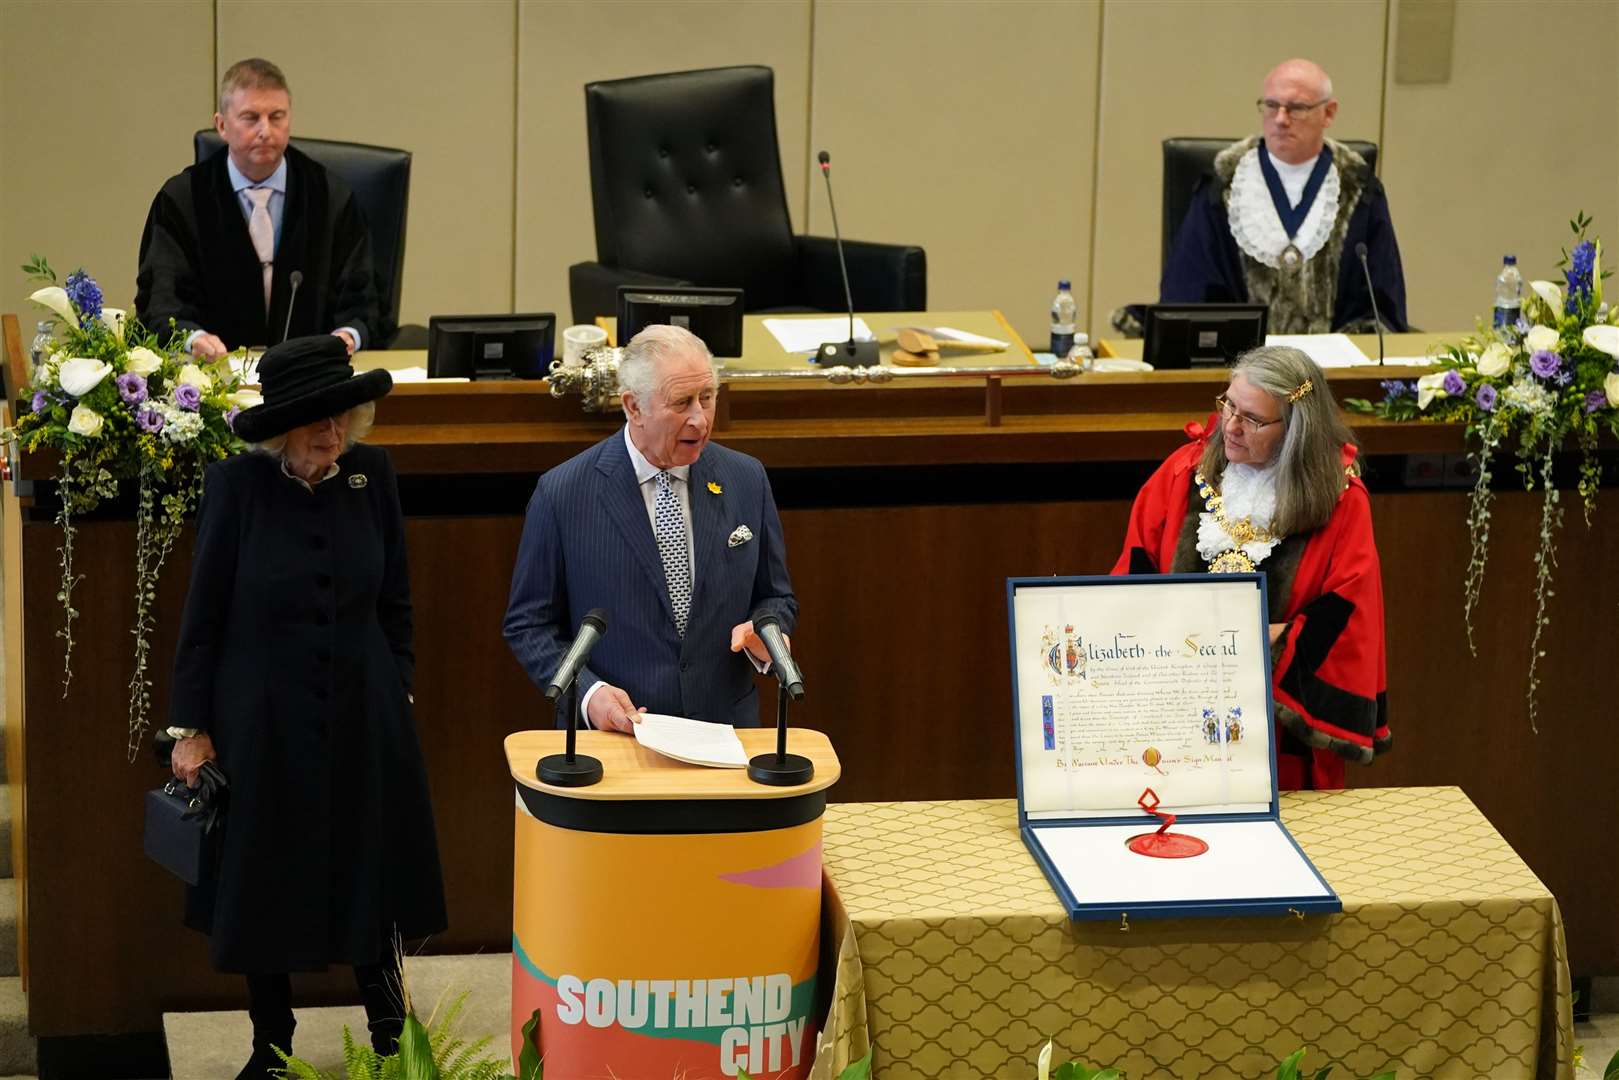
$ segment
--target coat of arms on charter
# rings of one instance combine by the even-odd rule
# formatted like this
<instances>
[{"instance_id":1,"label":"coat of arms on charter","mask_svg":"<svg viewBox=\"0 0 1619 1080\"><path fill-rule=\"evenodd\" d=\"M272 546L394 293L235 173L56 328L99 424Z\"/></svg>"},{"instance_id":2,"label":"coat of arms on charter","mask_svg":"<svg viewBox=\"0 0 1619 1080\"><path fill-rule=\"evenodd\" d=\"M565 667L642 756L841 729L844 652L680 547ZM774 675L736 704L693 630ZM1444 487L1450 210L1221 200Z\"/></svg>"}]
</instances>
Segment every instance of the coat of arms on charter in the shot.
<instances>
[{"instance_id":1,"label":"coat of arms on charter","mask_svg":"<svg viewBox=\"0 0 1619 1080\"><path fill-rule=\"evenodd\" d=\"M1082 683L1086 677L1086 655L1082 638L1075 635L1072 624L1063 627L1060 633L1053 627L1047 626L1041 638L1041 665L1051 686Z\"/></svg>"}]
</instances>

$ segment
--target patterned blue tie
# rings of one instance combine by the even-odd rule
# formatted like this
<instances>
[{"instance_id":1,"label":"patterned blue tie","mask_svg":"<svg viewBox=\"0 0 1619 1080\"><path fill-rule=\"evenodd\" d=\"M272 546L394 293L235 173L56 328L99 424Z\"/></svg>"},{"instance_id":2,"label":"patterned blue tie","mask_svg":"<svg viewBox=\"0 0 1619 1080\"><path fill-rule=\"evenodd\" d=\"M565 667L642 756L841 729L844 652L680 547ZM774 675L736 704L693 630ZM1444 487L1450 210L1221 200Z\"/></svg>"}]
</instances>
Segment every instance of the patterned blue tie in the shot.
<instances>
[{"instance_id":1,"label":"patterned blue tie","mask_svg":"<svg viewBox=\"0 0 1619 1080\"><path fill-rule=\"evenodd\" d=\"M655 532L678 634L684 638L690 611L692 590L691 566L684 517L672 484L671 474L665 470L656 475L657 486L654 507Z\"/></svg>"}]
</instances>

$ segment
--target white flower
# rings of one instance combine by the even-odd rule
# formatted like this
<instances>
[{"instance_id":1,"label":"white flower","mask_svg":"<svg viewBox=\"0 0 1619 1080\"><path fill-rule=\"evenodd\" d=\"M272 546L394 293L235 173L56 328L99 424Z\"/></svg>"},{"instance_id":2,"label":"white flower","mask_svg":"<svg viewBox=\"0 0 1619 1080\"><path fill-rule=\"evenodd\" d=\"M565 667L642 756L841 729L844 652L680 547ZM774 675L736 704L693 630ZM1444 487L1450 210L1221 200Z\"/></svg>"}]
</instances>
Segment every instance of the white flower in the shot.
<instances>
[{"instance_id":1,"label":"white flower","mask_svg":"<svg viewBox=\"0 0 1619 1080\"><path fill-rule=\"evenodd\" d=\"M94 389L113 370L111 366L99 360L81 357L64 360L58 368L57 374L62 390L76 398L82 397Z\"/></svg>"},{"instance_id":2,"label":"white flower","mask_svg":"<svg viewBox=\"0 0 1619 1080\"><path fill-rule=\"evenodd\" d=\"M112 332L118 341L122 342L124 338L124 327L126 316L126 310L109 307L103 307L100 317L102 321Z\"/></svg>"},{"instance_id":3,"label":"white flower","mask_svg":"<svg viewBox=\"0 0 1619 1080\"><path fill-rule=\"evenodd\" d=\"M1038 1080L1049 1080L1050 1065L1053 1049L1052 1041L1048 1040L1039 1054L1037 1062Z\"/></svg>"},{"instance_id":4,"label":"white flower","mask_svg":"<svg viewBox=\"0 0 1619 1080\"><path fill-rule=\"evenodd\" d=\"M1435 397L1444 398L1449 396L1442 386L1448 371L1432 373L1421 377L1417 380L1417 402L1419 409L1426 409Z\"/></svg>"},{"instance_id":5,"label":"white flower","mask_svg":"<svg viewBox=\"0 0 1619 1080\"><path fill-rule=\"evenodd\" d=\"M263 398L259 391L251 389L241 389L225 396L227 403L245 410L262 404Z\"/></svg>"},{"instance_id":6,"label":"white flower","mask_svg":"<svg viewBox=\"0 0 1619 1080\"><path fill-rule=\"evenodd\" d=\"M165 425L161 432L161 438L172 444L184 444L194 440L204 427L203 420L200 414L161 403L158 407L165 419Z\"/></svg>"},{"instance_id":7,"label":"white flower","mask_svg":"<svg viewBox=\"0 0 1619 1080\"><path fill-rule=\"evenodd\" d=\"M147 378L163 366L163 358L151 349L144 347L136 347L129 350L128 369Z\"/></svg>"},{"instance_id":8,"label":"white flower","mask_svg":"<svg viewBox=\"0 0 1619 1080\"><path fill-rule=\"evenodd\" d=\"M69 327L78 327L79 323L65 289L58 286L50 286L38 290L29 297L32 301L51 310Z\"/></svg>"},{"instance_id":9,"label":"white flower","mask_svg":"<svg viewBox=\"0 0 1619 1080\"><path fill-rule=\"evenodd\" d=\"M1583 339L1588 346L1619 360L1619 326L1609 325L1593 325L1584 330Z\"/></svg>"},{"instance_id":10,"label":"white flower","mask_svg":"<svg viewBox=\"0 0 1619 1080\"><path fill-rule=\"evenodd\" d=\"M1538 351L1556 351L1559 340L1559 335L1556 330L1546 326L1537 325L1531 328L1525 336L1524 343L1527 350L1531 353Z\"/></svg>"},{"instance_id":11,"label":"white flower","mask_svg":"<svg viewBox=\"0 0 1619 1080\"><path fill-rule=\"evenodd\" d=\"M1478 374L1489 377L1498 377L1506 373L1510 367L1511 351L1501 342L1492 342L1486 347L1481 355L1477 357L1476 365Z\"/></svg>"},{"instance_id":12,"label":"white flower","mask_svg":"<svg viewBox=\"0 0 1619 1080\"><path fill-rule=\"evenodd\" d=\"M1610 407L1619 408L1619 373L1609 373L1604 380L1604 392Z\"/></svg>"},{"instance_id":13,"label":"white flower","mask_svg":"<svg viewBox=\"0 0 1619 1080\"><path fill-rule=\"evenodd\" d=\"M1550 309L1555 316L1562 316L1564 309L1564 300L1561 288L1554 282L1542 280L1530 281L1531 288Z\"/></svg>"},{"instance_id":14,"label":"white flower","mask_svg":"<svg viewBox=\"0 0 1619 1080\"><path fill-rule=\"evenodd\" d=\"M76 405L72 412L68 424L69 431L85 437L94 437L98 435L104 423L103 417L93 410L83 405Z\"/></svg>"},{"instance_id":15,"label":"white flower","mask_svg":"<svg viewBox=\"0 0 1619 1080\"><path fill-rule=\"evenodd\" d=\"M1547 415L1555 408L1556 397L1532 378L1523 378L1511 384L1500 392L1499 407L1517 410L1530 415Z\"/></svg>"},{"instance_id":16,"label":"white flower","mask_svg":"<svg viewBox=\"0 0 1619 1080\"><path fill-rule=\"evenodd\" d=\"M181 367L176 380L177 384L189 384L195 386L200 392L205 393L211 391L213 384L212 378L197 365L188 363Z\"/></svg>"}]
</instances>

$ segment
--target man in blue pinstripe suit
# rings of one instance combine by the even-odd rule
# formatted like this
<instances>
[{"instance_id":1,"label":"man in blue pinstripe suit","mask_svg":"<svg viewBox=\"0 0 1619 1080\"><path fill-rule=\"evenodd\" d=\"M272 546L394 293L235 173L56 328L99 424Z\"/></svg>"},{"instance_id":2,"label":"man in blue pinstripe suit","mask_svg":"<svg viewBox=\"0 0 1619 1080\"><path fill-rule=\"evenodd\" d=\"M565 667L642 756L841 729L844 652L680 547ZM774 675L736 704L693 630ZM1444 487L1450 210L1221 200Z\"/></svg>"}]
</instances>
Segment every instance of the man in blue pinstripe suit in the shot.
<instances>
[{"instance_id":1,"label":"man in blue pinstripe suit","mask_svg":"<svg viewBox=\"0 0 1619 1080\"><path fill-rule=\"evenodd\" d=\"M618 370L626 427L542 476L528 507L504 623L505 638L531 679L542 689L554 673L581 618L594 607L606 609L609 628L579 678L582 712L594 728L630 732L637 713L648 711L743 726L759 723L753 673L768 668L768 652L753 630L753 614L774 613L790 631L798 612L786 566L780 522L764 467L756 459L710 443L718 381L708 348L685 329L655 324L630 341Z\"/></svg>"}]
</instances>

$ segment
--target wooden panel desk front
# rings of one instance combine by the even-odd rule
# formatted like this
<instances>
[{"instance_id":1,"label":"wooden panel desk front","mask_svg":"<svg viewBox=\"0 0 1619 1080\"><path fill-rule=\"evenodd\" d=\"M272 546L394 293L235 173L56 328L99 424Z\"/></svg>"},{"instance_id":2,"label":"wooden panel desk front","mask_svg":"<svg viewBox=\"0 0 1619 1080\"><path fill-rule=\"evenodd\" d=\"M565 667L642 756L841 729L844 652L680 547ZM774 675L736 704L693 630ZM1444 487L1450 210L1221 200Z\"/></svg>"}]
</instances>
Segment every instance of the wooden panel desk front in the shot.
<instances>
[{"instance_id":1,"label":"wooden panel desk front","mask_svg":"<svg viewBox=\"0 0 1619 1080\"><path fill-rule=\"evenodd\" d=\"M792 637L810 689L794 720L828 733L843 760L837 798L862 801L1004 797L1013 792L1004 584L1008 575L1106 572L1118 555L1133 492L1225 385L1222 370L1007 380L1002 426L985 425L982 376L879 387L779 384L738 388L722 442L764 461L779 503L801 617ZM1590 681L1591 657L1619 657L1619 499L1604 491L1589 529L1571 515L1558 543L1557 589L1540 674L1541 732L1529 731L1523 698L1540 496L1504 489L1498 498L1475 659L1461 624L1461 578L1469 556L1465 490L1406 488L1398 454L1460 452L1460 426L1349 418L1372 458L1373 515L1383 566L1393 753L1349 774L1351 785L1458 784L1562 901L1576 973L1619 973L1618 861L1589 859L1590 830L1619 831L1619 788L1608 779L1609 717ZM30 1020L36 1036L156 1029L164 1007L240 1007L241 980L209 971L204 938L180 930L181 887L141 856L139 800L161 775L150 763L125 761L129 628L133 619L133 519L128 503L79 522L75 564L91 572L75 593L75 677L64 699L58 547L50 483L56 463L37 456L4 489L17 546L7 545L8 643L19 642L15 714L24 765L9 780L26 786L27 900ZM372 441L388 449L401 475L416 627L417 705L450 901L451 930L428 949L461 952L509 943L512 896L488 878L512 853L510 775L495 745L511 731L550 726L550 710L511 656L500 633L526 502L537 475L618 430L618 416L583 413L578 398L552 398L545 383L402 384L380 403ZM191 562L189 533L170 555L158 597L152 649L153 718L166 717L169 673ZM1330 374L1335 393L1375 396L1380 372L1363 368ZM351 982L339 973L298 983L309 1002L342 999ZM1579 792L1579 829L1549 791Z\"/></svg>"}]
</instances>

